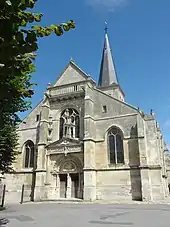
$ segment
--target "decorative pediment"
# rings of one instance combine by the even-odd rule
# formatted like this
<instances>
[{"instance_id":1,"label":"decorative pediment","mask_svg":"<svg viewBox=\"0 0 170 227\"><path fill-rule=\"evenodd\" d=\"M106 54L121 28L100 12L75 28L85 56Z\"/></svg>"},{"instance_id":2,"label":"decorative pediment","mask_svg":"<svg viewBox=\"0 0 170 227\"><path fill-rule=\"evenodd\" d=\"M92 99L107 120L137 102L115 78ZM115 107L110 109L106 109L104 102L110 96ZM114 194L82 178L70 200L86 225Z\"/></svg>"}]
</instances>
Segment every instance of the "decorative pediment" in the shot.
<instances>
[{"instance_id":1,"label":"decorative pediment","mask_svg":"<svg viewBox=\"0 0 170 227\"><path fill-rule=\"evenodd\" d=\"M79 140L68 138L63 138L50 144L46 147L47 151L49 154L53 154L64 153L66 156L68 152L69 153L82 152L83 150L83 142Z\"/></svg>"},{"instance_id":2,"label":"decorative pediment","mask_svg":"<svg viewBox=\"0 0 170 227\"><path fill-rule=\"evenodd\" d=\"M77 146L82 144L82 141L76 139L68 138L63 138L61 139L49 144L47 147L47 149L53 148L56 147L71 146Z\"/></svg>"}]
</instances>

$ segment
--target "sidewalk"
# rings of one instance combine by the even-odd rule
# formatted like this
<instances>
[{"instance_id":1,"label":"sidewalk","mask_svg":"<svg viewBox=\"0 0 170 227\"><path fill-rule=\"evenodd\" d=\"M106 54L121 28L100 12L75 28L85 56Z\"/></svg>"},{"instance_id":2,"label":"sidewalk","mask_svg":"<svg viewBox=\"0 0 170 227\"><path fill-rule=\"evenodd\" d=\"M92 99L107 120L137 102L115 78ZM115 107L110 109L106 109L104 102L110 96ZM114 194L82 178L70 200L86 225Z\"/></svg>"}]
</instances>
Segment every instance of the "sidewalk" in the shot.
<instances>
[{"instance_id":1,"label":"sidewalk","mask_svg":"<svg viewBox=\"0 0 170 227\"><path fill-rule=\"evenodd\" d=\"M45 203L50 203L65 204L63 203L70 204L130 204L161 204L170 205L170 196L165 199L166 200L158 201L137 201L121 200L122 201L114 200L106 201L102 200L90 201L86 201L79 199L64 199L50 200L46 200L31 202L26 202L23 204L31 204L36 203L34 204Z\"/></svg>"}]
</instances>

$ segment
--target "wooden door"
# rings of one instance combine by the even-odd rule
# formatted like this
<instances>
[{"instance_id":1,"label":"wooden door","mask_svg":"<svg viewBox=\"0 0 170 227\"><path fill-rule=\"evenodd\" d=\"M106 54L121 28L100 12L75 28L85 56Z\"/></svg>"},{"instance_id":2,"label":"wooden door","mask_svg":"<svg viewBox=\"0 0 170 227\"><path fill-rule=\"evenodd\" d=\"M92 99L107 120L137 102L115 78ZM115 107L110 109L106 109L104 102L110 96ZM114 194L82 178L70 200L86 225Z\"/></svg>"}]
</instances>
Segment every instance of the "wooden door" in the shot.
<instances>
[{"instance_id":1,"label":"wooden door","mask_svg":"<svg viewBox=\"0 0 170 227\"><path fill-rule=\"evenodd\" d=\"M79 175L77 174L71 174L72 185L71 188L71 197L74 198L79 198Z\"/></svg>"},{"instance_id":2,"label":"wooden door","mask_svg":"<svg viewBox=\"0 0 170 227\"><path fill-rule=\"evenodd\" d=\"M60 198L66 198L67 186L67 174L60 174Z\"/></svg>"}]
</instances>

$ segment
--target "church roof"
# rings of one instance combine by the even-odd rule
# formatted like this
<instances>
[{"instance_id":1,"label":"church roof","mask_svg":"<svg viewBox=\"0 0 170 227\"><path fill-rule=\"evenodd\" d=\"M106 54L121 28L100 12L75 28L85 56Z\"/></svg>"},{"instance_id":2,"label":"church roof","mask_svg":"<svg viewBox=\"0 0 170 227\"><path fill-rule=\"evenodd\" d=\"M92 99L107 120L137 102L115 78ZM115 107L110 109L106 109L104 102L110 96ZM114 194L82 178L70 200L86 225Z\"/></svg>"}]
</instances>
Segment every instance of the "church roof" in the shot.
<instances>
[{"instance_id":1,"label":"church roof","mask_svg":"<svg viewBox=\"0 0 170 227\"><path fill-rule=\"evenodd\" d=\"M118 84L118 80L117 78L116 71L114 63L112 56L111 50L110 46L107 31L107 27L105 30L105 38L103 52L101 64L100 73L99 79L98 86L103 87L109 86L113 84Z\"/></svg>"}]
</instances>

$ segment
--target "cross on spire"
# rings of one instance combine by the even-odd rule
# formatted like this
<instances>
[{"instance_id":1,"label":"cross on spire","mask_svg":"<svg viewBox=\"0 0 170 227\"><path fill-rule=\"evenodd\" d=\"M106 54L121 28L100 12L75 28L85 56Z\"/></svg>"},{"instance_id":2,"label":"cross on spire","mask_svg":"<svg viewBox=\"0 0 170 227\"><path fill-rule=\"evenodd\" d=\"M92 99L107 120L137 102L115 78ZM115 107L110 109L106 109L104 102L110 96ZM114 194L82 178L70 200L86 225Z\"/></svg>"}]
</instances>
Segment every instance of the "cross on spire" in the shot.
<instances>
[{"instance_id":1,"label":"cross on spire","mask_svg":"<svg viewBox=\"0 0 170 227\"><path fill-rule=\"evenodd\" d=\"M101 62L100 73L98 85L101 87L105 87L109 86L113 84L117 84L118 86L118 81L115 67L114 62L112 56L111 50L108 37L108 32L107 34L108 29L107 22L105 22L105 38L103 50L102 60Z\"/></svg>"},{"instance_id":2,"label":"cross on spire","mask_svg":"<svg viewBox=\"0 0 170 227\"><path fill-rule=\"evenodd\" d=\"M108 24L106 20L105 23L105 34L107 34L108 28L107 24Z\"/></svg>"}]
</instances>

